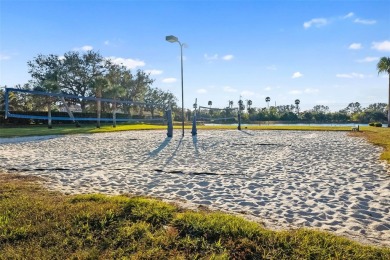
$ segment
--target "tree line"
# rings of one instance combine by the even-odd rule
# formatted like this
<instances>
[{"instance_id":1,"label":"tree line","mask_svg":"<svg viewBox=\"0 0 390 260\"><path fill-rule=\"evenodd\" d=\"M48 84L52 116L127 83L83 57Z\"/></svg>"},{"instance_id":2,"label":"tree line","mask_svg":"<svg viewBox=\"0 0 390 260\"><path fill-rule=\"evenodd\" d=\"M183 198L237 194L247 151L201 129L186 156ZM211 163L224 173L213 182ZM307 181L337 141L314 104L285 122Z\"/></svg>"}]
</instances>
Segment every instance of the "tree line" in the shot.
<instances>
[{"instance_id":1,"label":"tree line","mask_svg":"<svg viewBox=\"0 0 390 260\"><path fill-rule=\"evenodd\" d=\"M241 118L243 122L274 121L304 122L309 123L313 122L322 123L338 123L357 122L361 123L380 122L386 122L387 118L387 103L375 103L364 107L358 102L351 102L347 107L335 112L331 112L328 106L322 105L317 105L310 109L300 112L299 102L295 101L295 104L264 107L262 108L251 107L252 103L252 100L247 100L245 107L243 100L238 102L241 112ZM232 110L232 102L229 100L229 105L226 109L214 110L203 109L200 113L203 118L208 118L211 120L217 120L218 118L235 117L237 116L238 110ZM209 106L213 102L209 101Z\"/></svg>"}]
</instances>

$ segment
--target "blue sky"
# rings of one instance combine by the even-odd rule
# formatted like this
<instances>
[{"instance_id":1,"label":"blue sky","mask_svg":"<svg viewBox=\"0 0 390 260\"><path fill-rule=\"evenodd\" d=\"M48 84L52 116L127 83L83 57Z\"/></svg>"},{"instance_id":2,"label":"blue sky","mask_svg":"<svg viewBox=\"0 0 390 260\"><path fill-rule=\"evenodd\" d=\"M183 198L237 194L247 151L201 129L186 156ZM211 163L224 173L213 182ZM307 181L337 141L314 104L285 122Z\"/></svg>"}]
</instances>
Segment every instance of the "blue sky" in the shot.
<instances>
[{"instance_id":1,"label":"blue sky","mask_svg":"<svg viewBox=\"0 0 390 260\"><path fill-rule=\"evenodd\" d=\"M191 108L196 97L199 105L206 105L210 99L215 107L226 107L229 100L251 99L254 107L266 107L265 97L270 96L272 105L292 105L295 99L300 99L302 110L309 109L316 105L328 105L333 112L344 108L351 102L359 102L364 106L378 102L387 103L388 91L388 76L377 74L376 65L380 57L390 56L390 0L303 1L231 0L143 1L65 0L40 1L0 0L0 86L12 87L16 84L25 84L30 78L26 62L41 54L54 54L61 55L71 50L83 51L90 50L99 51L101 55L123 64L134 70L140 69L150 73L155 80L154 86L174 93L181 104L180 44L165 42L165 36L174 35L189 46L184 49L184 100L186 108Z\"/></svg>"}]
</instances>

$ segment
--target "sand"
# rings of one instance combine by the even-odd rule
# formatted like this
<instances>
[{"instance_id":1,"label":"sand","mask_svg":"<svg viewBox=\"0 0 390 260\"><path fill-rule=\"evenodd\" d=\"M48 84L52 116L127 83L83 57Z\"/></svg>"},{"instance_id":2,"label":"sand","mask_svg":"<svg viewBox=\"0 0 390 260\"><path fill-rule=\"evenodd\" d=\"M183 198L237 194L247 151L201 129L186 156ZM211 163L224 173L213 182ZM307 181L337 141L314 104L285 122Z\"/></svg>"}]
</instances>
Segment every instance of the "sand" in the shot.
<instances>
[{"instance_id":1,"label":"sand","mask_svg":"<svg viewBox=\"0 0 390 260\"><path fill-rule=\"evenodd\" d=\"M273 229L307 227L329 231L361 242L386 246L390 246L390 172L388 166L378 159L382 150L360 138L350 137L344 132L266 131L198 131L198 136L193 138L188 129L183 139L180 131L174 131L174 138L166 138L166 131L136 131L83 135L56 136L0 139L0 169L10 173L32 174L46 178L48 188L61 191L67 194L88 193L120 194L125 193L154 196L195 208L201 205L214 209L243 215Z\"/></svg>"}]
</instances>

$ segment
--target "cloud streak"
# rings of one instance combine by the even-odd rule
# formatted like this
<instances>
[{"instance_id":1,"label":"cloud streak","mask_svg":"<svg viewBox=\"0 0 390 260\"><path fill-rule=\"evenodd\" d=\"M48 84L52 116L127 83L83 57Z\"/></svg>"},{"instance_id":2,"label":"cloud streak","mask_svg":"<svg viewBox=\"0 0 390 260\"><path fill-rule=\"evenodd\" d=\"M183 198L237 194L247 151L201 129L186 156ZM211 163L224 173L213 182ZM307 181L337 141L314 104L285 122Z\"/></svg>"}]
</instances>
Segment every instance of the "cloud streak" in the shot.
<instances>
[{"instance_id":1,"label":"cloud streak","mask_svg":"<svg viewBox=\"0 0 390 260\"><path fill-rule=\"evenodd\" d=\"M362 49L362 44L360 43L352 43L348 48L352 50L357 50Z\"/></svg>"},{"instance_id":2,"label":"cloud streak","mask_svg":"<svg viewBox=\"0 0 390 260\"><path fill-rule=\"evenodd\" d=\"M385 41L381 42L374 42L372 43L372 47L370 48L380 51L390 51L390 41Z\"/></svg>"},{"instance_id":3,"label":"cloud streak","mask_svg":"<svg viewBox=\"0 0 390 260\"><path fill-rule=\"evenodd\" d=\"M230 54L225 55L221 57L217 54L212 55L208 55L207 53L203 55L205 56L204 57L206 61L211 61L218 60L222 59L220 60L228 61L232 60L234 57L234 55Z\"/></svg>"},{"instance_id":4,"label":"cloud streak","mask_svg":"<svg viewBox=\"0 0 390 260\"><path fill-rule=\"evenodd\" d=\"M356 18L354 21L354 23L357 23L365 25L371 25L376 24L376 20L372 20L362 19Z\"/></svg>"},{"instance_id":5,"label":"cloud streak","mask_svg":"<svg viewBox=\"0 0 390 260\"><path fill-rule=\"evenodd\" d=\"M166 78L161 81L164 83L173 83L177 82L177 79L175 78Z\"/></svg>"},{"instance_id":6,"label":"cloud streak","mask_svg":"<svg viewBox=\"0 0 390 260\"><path fill-rule=\"evenodd\" d=\"M360 63L364 63L377 61L380 59L377 57L366 57L363 59L356 60L356 62Z\"/></svg>"},{"instance_id":7,"label":"cloud streak","mask_svg":"<svg viewBox=\"0 0 390 260\"><path fill-rule=\"evenodd\" d=\"M86 46L78 47L73 48L73 51L89 51L93 50L93 46L89 45L84 45Z\"/></svg>"},{"instance_id":8,"label":"cloud streak","mask_svg":"<svg viewBox=\"0 0 390 260\"><path fill-rule=\"evenodd\" d=\"M141 67L145 66L145 62L140 60L136 60L128 58L129 59L117 57L113 56L106 58L110 60L115 64L120 65L122 65L129 69L133 69L137 67Z\"/></svg>"},{"instance_id":9,"label":"cloud streak","mask_svg":"<svg viewBox=\"0 0 390 260\"><path fill-rule=\"evenodd\" d=\"M235 89L229 86L225 86L223 89L224 92L237 92L237 89Z\"/></svg>"},{"instance_id":10,"label":"cloud streak","mask_svg":"<svg viewBox=\"0 0 390 260\"><path fill-rule=\"evenodd\" d=\"M369 77L366 75L362 74L353 72L353 73L340 74L336 74L336 77L341 78L356 79L356 78L359 79L363 79Z\"/></svg>"},{"instance_id":11,"label":"cloud streak","mask_svg":"<svg viewBox=\"0 0 390 260\"><path fill-rule=\"evenodd\" d=\"M151 75L160 75L164 72L161 70L151 69L153 70L145 70L145 72Z\"/></svg>"},{"instance_id":12,"label":"cloud streak","mask_svg":"<svg viewBox=\"0 0 390 260\"><path fill-rule=\"evenodd\" d=\"M299 72L294 72L296 73L293 73L292 77L293 79L303 77L303 74Z\"/></svg>"},{"instance_id":13,"label":"cloud streak","mask_svg":"<svg viewBox=\"0 0 390 260\"><path fill-rule=\"evenodd\" d=\"M310 21L304 22L303 26L306 30L307 29L313 26L316 27L321 27L327 25L329 23L327 19L323 18L316 18L312 19Z\"/></svg>"},{"instance_id":14,"label":"cloud streak","mask_svg":"<svg viewBox=\"0 0 390 260\"><path fill-rule=\"evenodd\" d=\"M0 54L0 60L8 60L12 58L8 55L6 55Z\"/></svg>"}]
</instances>

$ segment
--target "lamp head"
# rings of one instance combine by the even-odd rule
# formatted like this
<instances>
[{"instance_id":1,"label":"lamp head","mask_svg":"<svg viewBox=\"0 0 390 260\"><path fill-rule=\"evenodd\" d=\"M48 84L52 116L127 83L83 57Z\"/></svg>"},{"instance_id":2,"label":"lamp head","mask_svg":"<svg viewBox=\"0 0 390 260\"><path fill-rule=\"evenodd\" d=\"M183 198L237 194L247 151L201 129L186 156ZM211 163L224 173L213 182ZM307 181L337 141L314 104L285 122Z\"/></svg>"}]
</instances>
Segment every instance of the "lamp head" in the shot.
<instances>
[{"instance_id":1,"label":"lamp head","mask_svg":"<svg viewBox=\"0 0 390 260\"><path fill-rule=\"evenodd\" d=\"M166 36L166 41L171 42L171 43L178 42L178 38L176 36L170 35L171 36Z\"/></svg>"}]
</instances>

